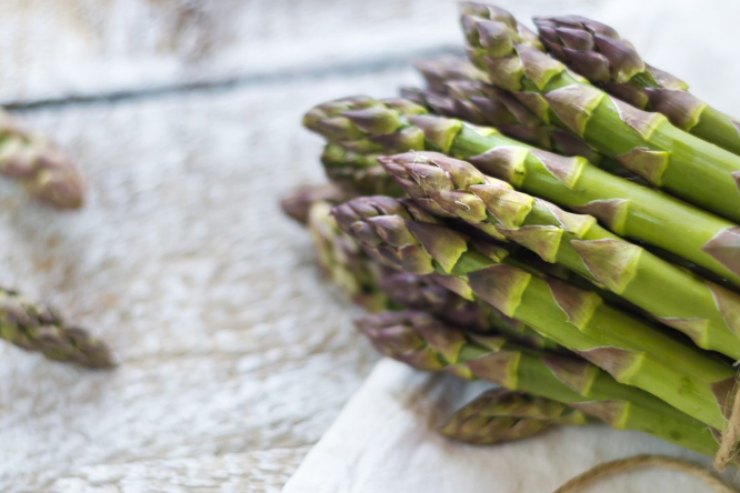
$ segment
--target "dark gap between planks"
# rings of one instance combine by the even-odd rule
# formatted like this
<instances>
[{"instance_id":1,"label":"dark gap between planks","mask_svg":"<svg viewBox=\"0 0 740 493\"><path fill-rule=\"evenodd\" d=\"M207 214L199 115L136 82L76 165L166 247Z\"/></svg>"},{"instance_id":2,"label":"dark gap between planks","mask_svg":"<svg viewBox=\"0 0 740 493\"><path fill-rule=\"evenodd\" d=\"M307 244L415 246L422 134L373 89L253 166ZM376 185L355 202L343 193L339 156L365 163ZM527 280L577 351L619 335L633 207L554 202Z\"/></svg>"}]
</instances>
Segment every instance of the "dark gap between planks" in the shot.
<instances>
[{"instance_id":1,"label":"dark gap between planks","mask_svg":"<svg viewBox=\"0 0 740 493\"><path fill-rule=\"evenodd\" d=\"M86 95L76 95L19 102L7 102L0 105L9 111L20 112L31 112L36 110L84 105L93 105L155 98L174 94L213 91L226 91L272 84L299 81L307 81L336 76L351 76L402 68L419 59L448 55L462 55L463 53L459 48L445 45L406 52L401 54L376 56L359 61L350 61L336 64L296 69L286 69L264 74L246 74L214 80L195 81L169 84L157 87L138 88Z\"/></svg>"}]
</instances>

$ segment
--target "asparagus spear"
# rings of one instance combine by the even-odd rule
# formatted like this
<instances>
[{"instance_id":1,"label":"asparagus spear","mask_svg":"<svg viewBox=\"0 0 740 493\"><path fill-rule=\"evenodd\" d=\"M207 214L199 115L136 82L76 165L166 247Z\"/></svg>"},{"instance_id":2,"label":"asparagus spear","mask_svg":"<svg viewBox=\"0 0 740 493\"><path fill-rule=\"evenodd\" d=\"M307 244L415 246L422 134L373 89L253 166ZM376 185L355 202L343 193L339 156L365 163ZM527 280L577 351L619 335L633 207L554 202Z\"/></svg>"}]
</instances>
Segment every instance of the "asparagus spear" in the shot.
<instances>
[{"instance_id":1,"label":"asparagus spear","mask_svg":"<svg viewBox=\"0 0 740 493\"><path fill-rule=\"evenodd\" d=\"M318 202L338 203L349 199L353 195L349 195L336 184L332 183L327 184L298 186L280 200L280 204L281 208L286 215L297 222L304 225L308 225L309 212L312 205Z\"/></svg>"},{"instance_id":2,"label":"asparagus spear","mask_svg":"<svg viewBox=\"0 0 740 493\"><path fill-rule=\"evenodd\" d=\"M626 167L655 185L666 189L698 205L735 221L740 221L740 157L677 128L662 114L645 112L610 96L570 70L562 63L542 52L542 45L506 11L481 4L469 3L462 6L462 25L465 32L471 60L479 67L487 71L493 84L515 93L520 100L545 121L567 128L605 154L616 159Z\"/></svg>"},{"instance_id":3,"label":"asparagus spear","mask_svg":"<svg viewBox=\"0 0 740 493\"><path fill-rule=\"evenodd\" d=\"M536 146L568 155L581 155L596 164L604 157L582 140L565 130L546 124L511 94L491 85L485 73L479 71L469 62L463 59L451 57L444 58L422 62L416 66L425 79L428 89L402 89L402 94L409 99L426 107L436 114L458 118L474 124L492 126L509 136Z\"/></svg>"},{"instance_id":4,"label":"asparagus spear","mask_svg":"<svg viewBox=\"0 0 740 493\"><path fill-rule=\"evenodd\" d=\"M0 338L4 339L18 347L27 351L40 352L50 359L79 365L92 368L108 368L114 365L110 352L104 343L90 336L85 330L67 325L60 316L47 306L33 303L14 291L0 288Z\"/></svg>"},{"instance_id":5,"label":"asparagus spear","mask_svg":"<svg viewBox=\"0 0 740 493\"><path fill-rule=\"evenodd\" d=\"M427 314L418 312L388 312L366 316L357 322L358 328L369 337L376 348L383 354L425 371L446 371L467 379L478 378L493 382L509 389L520 391L561 402L603 421L615 428L640 430L711 456L717 449L712 433L704 424L685 415L653 396L636 388L618 383L605 372L582 360L523 350L502 337L473 336L453 329Z\"/></svg>"},{"instance_id":6,"label":"asparagus spear","mask_svg":"<svg viewBox=\"0 0 740 493\"><path fill-rule=\"evenodd\" d=\"M67 155L42 136L30 133L20 128L8 114L0 110L0 175L16 180L23 184L34 198L48 205L61 209L77 209L83 205L85 185L81 172L71 161Z\"/></svg>"},{"instance_id":7,"label":"asparagus spear","mask_svg":"<svg viewBox=\"0 0 740 493\"><path fill-rule=\"evenodd\" d=\"M470 164L435 152L411 152L380 158L386 170L396 179L410 197L424 204L432 203L435 211L442 211L446 217L455 218L502 236L535 252L545 261L560 263L597 285L623 297L667 325L686 334L701 348L722 352L736 360L740 360L740 295L734 292L704 280L656 256L639 246L628 242L601 227L592 216L568 213L551 203L514 190L508 183L485 175Z\"/></svg>"},{"instance_id":8,"label":"asparagus spear","mask_svg":"<svg viewBox=\"0 0 740 493\"><path fill-rule=\"evenodd\" d=\"M360 248L355 240L341 231L330 213L333 205L329 202L321 200L310 205L308 216L308 227L314 243L316 257L321 268L329 279L340 288L341 292L353 302L371 311L385 309L389 302L385 293L379 287L382 267L371 261Z\"/></svg>"},{"instance_id":9,"label":"asparagus spear","mask_svg":"<svg viewBox=\"0 0 740 493\"><path fill-rule=\"evenodd\" d=\"M440 428L441 433L450 438L472 444L489 445L523 439L538 435L558 425L580 426L586 423L588 419L584 413L577 409L546 398L508 390L504 388L497 388L487 390L455 412Z\"/></svg>"},{"instance_id":10,"label":"asparagus spear","mask_svg":"<svg viewBox=\"0 0 740 493\"><path fill-rule=\"evenodd\" d=\"M432 60L416 65L427 82L428 90L410 88L402 89L402 95L440 115L458 118L474 124L493 126L508 136L538 147L568 156L582 155L592 163L611 173L644 184L648 183L637 175L626 169L618 162L601 154L584 141L569 131L545 123L520 102L511 94L488 84L485 75L470 76L469 72L475 68L465 60L447 57L438 60Z\"/></svg>"},{"instance_id":11,"label":"asparagus spear","mask_svg":"<svg viewBox=\"0 0 740 493\"><path fill-rule=\"evenodd\" d=\"M334 143L364 154L404 152L410 150L432 150L470 161L484 172L510 183L517 188L569 208L593 215L616 234L653 245L682 257L740 285L740 226L705 212L667 195L606 173L579 157L566 158L540 150L503 136L493 128L473 126L454 119L419 114L421 108L415 107L408 114L404 111L414 103L396 100L375 100L364 96L327 102L309 111L304 118L305 125Z\"/></svg>"},{"instance_id":12,"label":"asparagus spear","mask_svg":"<svg viewBox=\"0 0 740 493\"><path fill-rule=\"evenodd\" d=\"M533 329L519 321L505 315L489 305L468 301L442 286L449 279L434 274L422 276L407 273L384 270L380 278L380 288L392 303L389 308L401 307L430 313L445 321L478 333L495 333L505 335L520 344L533 348L554 350L565 352L561 347L540 335Z\"/></svg>"},{"instance_id":13,"label":"asparagus spear","mask_svg":"<svg viewBox=\"0 0 740 493\"><path fill-rule=\"evenodd\" d=\"M488 78L484 71L480 70L463 57L453 56L442 56L431 60L427 60L416 63L415 67L421 74L430 90L435 93L440 93L444 94L448 89L448 84L452 81L474 81L487 82Z\"/></svg>"},{"instance_id":14,"label":"asparagus spear","mask_svg":"<svg viewBox=\"0 0 740 493\"><path fill-rule=\"evenodd\" d=\"M740 122L718 110L689 92L687 84L674 76L645 63L630 41L622 39L616 30L599 22L580 16L560 16L556 17L539 17L534 19L541 41L552 55L565 63L573 70L617 97L639 108L662 113L676 126L736 154L740 154Z\"/></svg>"},{"instance_id":15,"label":"asparagus spear","mask_svg":"<svg viewBox=\"0 0 740 493\"><path fill-rule=\"evenodd\" d=\"M732 369L710 356L666 335L640 320L606 305L596 293L579 289L563 282L528 270L510 257L504 248L496 244L474 240L441 224L428 214L412 204L385 197L360 197L335 207L334 213L341 230L355 237L368 254L394 268L421 275L436 272L450 277L445 285L467 299L476 299L492 305L506 315L520 320L559 344L577 353L608 372L619 382L636 386L657 396L690 416L720 430L724 429L727 420L724 414L735 381Z\"/></svg>"},{"instance_id":16,"label":"asparagus spear","mask_svg":"<svg viewBox=\"0 0 740 493\"><path fill-rule=\"evenodd\" d=\"M349 151L338 146L326 145L322 153L321 160L327 177L342 188L347 195L372 194L383 194L395 196L401 195L401 191L393 180L378 167L376 157Z\"/></svg>"}]
</instances>

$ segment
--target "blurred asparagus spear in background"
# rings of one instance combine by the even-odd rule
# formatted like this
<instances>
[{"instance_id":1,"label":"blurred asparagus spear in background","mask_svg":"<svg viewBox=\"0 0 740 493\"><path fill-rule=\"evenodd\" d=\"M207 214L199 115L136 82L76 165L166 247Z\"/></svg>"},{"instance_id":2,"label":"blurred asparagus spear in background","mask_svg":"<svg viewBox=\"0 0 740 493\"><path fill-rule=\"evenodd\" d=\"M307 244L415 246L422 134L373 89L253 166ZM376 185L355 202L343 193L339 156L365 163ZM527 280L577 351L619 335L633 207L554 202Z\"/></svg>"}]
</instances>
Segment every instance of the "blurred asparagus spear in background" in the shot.
<instances>
[{"instance_id":1,"label":"blurred asparagus spear in background","mask_svg":"<svg viewBox=\"0 0 740 493\"><path fill-rule=\"evenodd\" d=\"M85 330L67 325L60 316L47 306L29 301L15 291L0 288L0 338L4 339L18 347L28 351L39 352L50 359L92 368L109 368L114 366L111 354L105 344L89 335Z\"/></svg>"},{"instance_id":2,"label":"blurred asparagus spear in background","mask_svg":"<svg viewBox=\"0 0 740 493\"><path fill-rule=\"evenodd\" d=\"M325 146L321 156L321 160L327 177L336 184L350 196L366 194L379 194L395 196L400 196L402 192L393 179L388 176L378 165L377 156L364 154L350 151L339 146L329 144Z\"/></svg>"},{"instance_id":3,"label":"blurred asparagus spear in background","mask_svg":"<svg viewBox=\"0 0 740 493\"><path fill-rule=\"evenodd\" d=\"M286 215L301 224L306 225L308 222L310 209L313 204L319 202L339 203L350 198L340 187L332 183L314 185L304 185L294 188L291 192L281 199L280 204L283 211Z\"/></svg>"},{"instance_id":4,"label":"blurred asparagus spear in background","mask_svg":"<svg viewBox=\"0 0 740 493\"><path fill-rule=\"evenodd\" d=\"M639 108L662 113L676 126L736 154L740 154L740 122L718 110L689 92L687 84L674 76L647 64L630 42L620 37L619 33L608 25L580 16L557 16L553 17L537 17L533 20L538 29L540 39L550 54L567 64L573 70L619 98Z\"/></svg>"},{"instance_id":5,"label":"blurred asparagus spear in background","mask_svg":"<svg viewBox=\"0 0 740 493\"><path fill-rule=\"evenodd\" d=\"M588 417L577 409L553 400L520 392L511 391L504 388L496 388L487 390L452 414L440 428L441 434L456 440L479 445L489 445L518 440L538 435L560 425L577 426L587 423Z\"/></svg>"},{"instance_id":6,"label":"blurred asparagus spear in background","mask_svg":"<svg viewBox=\"0 0 740 493\"><path fill-rule=\"evenodd\" d=\"M64 152L44 137L21 129L9 114L0 109L0 175L17 181L23 185L34 198L48 205L61 209L77 209L83 205L86 185L80 170Z\"/></svg>"},{"instance_id":7,"label":"blurred asparagus spear in background","mask_svg":"<svg viewBox=\"0 0 740 493\"><path fill-rule=\"evenodd\" d=\"M639 246L628 242L601 227L592 216L569 213L548 202L514 190L508 183L485 175L469 163L434 152L411 152L380 158L386 170L393 175L411 198L422 204L432 203L439 216L459 219L495 235L500 235L533 251L545 261L561 264L597 285L611 291L638 306L663 323L690 336L697 346L724 353L736 360L740 360L740 321L734 315L740 312L740 295L696 276L656 256Z\"/></svg>"},{"instance_id":8,"label":"blurred asparagus spear in background","mask_svg":"<svg viewBox=\"0 0 740 493\"><path fill-rule=\"evenodd\" d=\"M343 295L348 297L351 301L371 311L376 311L386 308L389 304L386 293L379 289L379 285L382 267L369 259L354 239L340 230L331 212L333 204L327 201L321 200L310 205L308 216L308 227L314 243L315 252L319 265L329 279L340 288Z\"/></svg>"},{"instance_id":9,"label":"blurred asparagus spear in background","mask_svg":"<svg viewBox=\"0 0 740 493\"><path fill-rule=\"evenodd\" d=\"M640 430L708 455L716 451L717 445L710 430L703 424L678 411L662 401L636 388L618 383L608 374L583 360L524 350L503 337L470 335L458 330L423 312L384 312L365 316L357 321L358 329L366 335L380 353L425 371L445 371L467 379L477 378L493 382L510 389L548 398L571 406L616 428Z\"/></svg>"},{"instance_id":10,"label":"blurred asparagus spear in background","mask_svg":"<svg viewBox=\"0 0 740 493\"><path fill-rule=\"evenodd\" d=\"M740 228L735 224L685 203L657 190L650 189L597 168L581 157L565 157L541 150L504 136L494 128L469 125L456 119L420 114L424 109L407 100L395 99L373 99L362 95L327 102L313 108L304 117L304 125L334 144L361 154L393 153L414 150L440 151L453 157L470 161L485 173L508 182L518 189L569 208L593 215L616 234L661 248L693 262L740 286L740 260L737 255L737 243L740 239Z\"/></svg>"},{"instance_id":11,"label":"blurred asparagus spear in background","mask_svg":"<svg viewBox=\"0 0 740 493\"><path fill-rule=\"evenodd\" d=\"M534 330L521 322L505 315L496 309L484 303L473 302L465 299L443 286L447 278L433 274L423 276L389 270L385 268L381 277L380 288L395 305L390 308L398 307L428 312L447 322L476 333L496 333L505 335L518 343L531 348L546 349L562 352L568 352L552 341L543 337Z\"/></svg>"}]
</instances>

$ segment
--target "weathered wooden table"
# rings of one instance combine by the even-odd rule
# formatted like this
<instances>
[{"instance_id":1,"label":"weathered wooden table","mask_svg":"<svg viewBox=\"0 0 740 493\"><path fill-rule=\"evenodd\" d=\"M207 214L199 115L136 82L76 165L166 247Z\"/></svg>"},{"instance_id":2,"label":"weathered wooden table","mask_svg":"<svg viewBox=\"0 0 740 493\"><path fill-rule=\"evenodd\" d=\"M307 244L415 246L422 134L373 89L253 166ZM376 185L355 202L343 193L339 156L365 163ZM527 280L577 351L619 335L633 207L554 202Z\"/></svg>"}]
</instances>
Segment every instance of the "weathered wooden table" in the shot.
<instances>
[{"instance_id":1,"label":"weathered wooden table","mask_svg":"<svg viewBox=\"0 0 740 493\"><path fill-rule=\"evenodd\" d=\"M4 0L0 6L0 100L33 126L50 134L75 156L89 176L91 195L85 210L62 215L36 205L3 181L0 187L0 282L52 303L111 343L121 366L111 373L92 373L64 367L4 345L0 349L0 491L277 491L369 371L375 356L351 328L352 312L321 281L312 261L308 236L279 213L277 198L297 183L322 180L316 160L321 142L300 128L301 113L318 101L352 93L392 95L399 84L415 81L407 61L453 49L458 40L453 1L227 0L210 2L159 0ZM576 8L584 14L607 1L515 2L499 2L521 14ZM699 89L722 101L721 83L705 77ZM725 80L739 75L740 65L723 67ZM662 48L658 34L637 41ZM629 15L613 11L629 35ZM667 66L679 70L692 64L690 57ZM658 47L652 51L659 62L669 51Z\"/></svg>"}]
</instances>

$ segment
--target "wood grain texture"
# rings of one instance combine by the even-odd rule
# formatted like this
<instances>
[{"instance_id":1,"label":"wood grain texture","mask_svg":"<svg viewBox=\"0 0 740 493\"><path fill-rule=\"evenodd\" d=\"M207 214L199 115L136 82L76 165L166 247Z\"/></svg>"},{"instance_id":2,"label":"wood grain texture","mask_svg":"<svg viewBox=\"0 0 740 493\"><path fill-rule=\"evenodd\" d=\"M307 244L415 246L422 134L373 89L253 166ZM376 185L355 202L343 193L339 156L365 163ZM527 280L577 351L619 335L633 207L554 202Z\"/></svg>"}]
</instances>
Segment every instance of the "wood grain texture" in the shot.
<instances>
[{"instance_id":1,"label":"wood grain texture","mask_svg":"<svg viewBox=\"0 0 740 493\"><path fill-rule=\"evenodd\" d=\"M230 0L208 1L173 0L5 0L0 7L0 73L4 74L0 92L0 101L30 101L41 98L54 98L133 90L198 81L216 81L236 77L252 78L281 71L293 74L308 69L367 59L377 60L428 47L456 43L459 39L455 16L455 3L450 0L380 0L375 2L332 0Z\"/></svg>"},{"instance_id":2,"label":"wood grain texture","mask_svg":"<svg viewBox=\"0 0 740 493\"><path fill-rule=\"evenodd\" d=\"M77 157L91 180L90 204L79 213L59 214L29 202L23 193L2 183L0 206L0 283L18 287L30 296L48 300L110 343L122 364L113 373L90 373L54 364L2 344L0 350L0 443L15 444L3 450L0 462L0 490L37 490L109 465L239 454L261 449L301 447L315 442L365 375L376 356L351 326L352 312L322 282L312 262L309 236L280 213L276 199L295 184L322 179L317 157L322 143L299 126L302 112L318 101L351 91L391 95L396 85L412 76L406 71L242 90L198 93L116 105L96 105L27 114L28 123L51 134Z\"/></svg>"},{"instance_id":3,"label":"wood grain texture","mask_svg":"<svg viewBox=\"0 0 740 493\"><path fill-rule=\"evenodd\" d=\"M258 450L236 454L208 455L200 457L164 460L155 460L109 465L85 467L77 471L75 475L58 478L47 488L50 493L86 492L95 493L125 492L129 491L152 492L213 493L220 492L260 493L280 491L293 469L297 468L309 447L297 448Z\"/></svg>"},{"instance_id":4,"label":"wood grain texture","mask_svg":"<svg viewBox=\"0 0 740 493\"><path fill-rule=\"evenodd\" d=\"M0 3L0 103L27 103L39 100L135 92L148 89L174 87L200 82L219 83L226 81L256 83L277 76L293 77L307 71L320 72L345 65L397 63L426 50L459 46L460 38L455 11L455 0L380 0L373 2L355 0L6 0ZM740 3L717 0L663 0L647 3L642 0L500 0L496 4L509 9L525 21L533 14L577 13L598 18L617 27L624 36L633 41L650 62L690 81L696 93L734 113L740 113L740 99L727 81L740 79L740 64L731 63L739 36L733 21L740 16ZM716 77L719 66L722 76Z\"/></svg>"}]
</instances>

